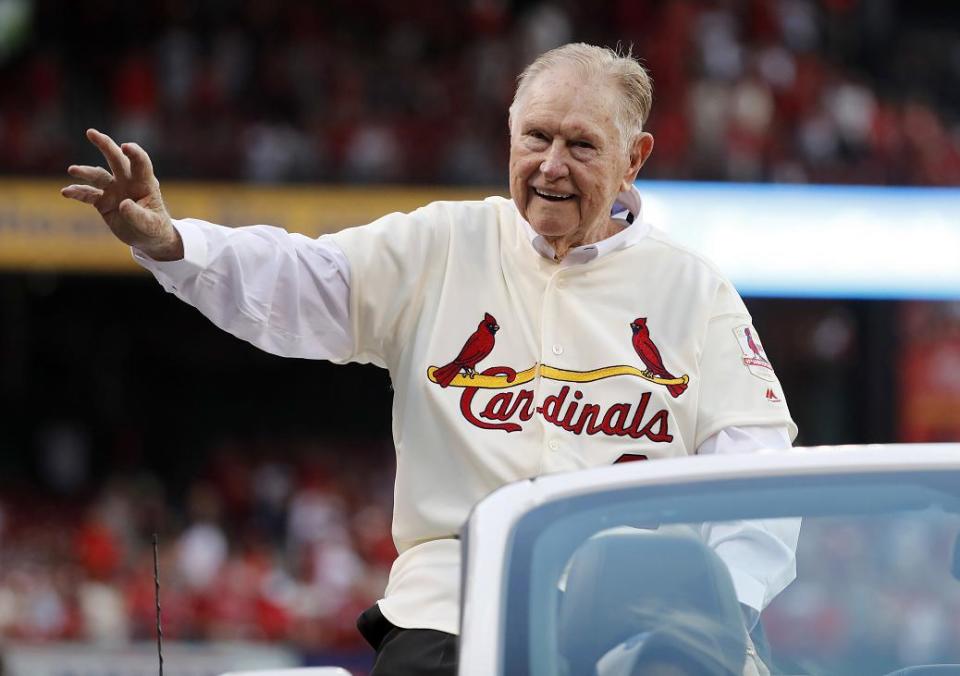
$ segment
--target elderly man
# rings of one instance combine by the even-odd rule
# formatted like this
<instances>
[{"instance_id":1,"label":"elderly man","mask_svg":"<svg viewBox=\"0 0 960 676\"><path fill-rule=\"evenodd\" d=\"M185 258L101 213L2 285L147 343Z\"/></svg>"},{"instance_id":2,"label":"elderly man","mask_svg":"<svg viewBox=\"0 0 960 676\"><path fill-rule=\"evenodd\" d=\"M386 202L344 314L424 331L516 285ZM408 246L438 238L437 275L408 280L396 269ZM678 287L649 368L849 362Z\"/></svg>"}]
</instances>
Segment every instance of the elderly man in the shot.
<instances>
[{"instance_id":1,"label":"elderly man","mask_svg":"<svg viewBox=\"0 0 960 676\"><path fill-rule=\"evenodd\" d=\"M374 674L449 674L455 672L460 548L456 535L473 504L505 483L550 472L696 453L730 453L788 446L796 432L777 381L742 302L730 283L712 266L644 221L634 181L655 144L643 127L653 100L646 71L629 56L585 44L570 44L541 55L521 76L510 112L510 201L496 196L477 202L441 202L314 240L270 226L228 228L190 219L173 221L166 210L147 154L133 142L120 146L94 129L87 136L103 153L111 169L72 165L68 172L83 183L64 188L63 195L94 205L117 237L134 248L134 256L168 290L199 309L217 325L267 351L284 356L374 363L389 370L395 391L393 417L397 464L393 533L398 552L383 599L362 615L357 625L379 653ZM752 619L793 578L796 531L745 523L706 536L730 566L739 599Z\"/></svg>"}]
</instances>

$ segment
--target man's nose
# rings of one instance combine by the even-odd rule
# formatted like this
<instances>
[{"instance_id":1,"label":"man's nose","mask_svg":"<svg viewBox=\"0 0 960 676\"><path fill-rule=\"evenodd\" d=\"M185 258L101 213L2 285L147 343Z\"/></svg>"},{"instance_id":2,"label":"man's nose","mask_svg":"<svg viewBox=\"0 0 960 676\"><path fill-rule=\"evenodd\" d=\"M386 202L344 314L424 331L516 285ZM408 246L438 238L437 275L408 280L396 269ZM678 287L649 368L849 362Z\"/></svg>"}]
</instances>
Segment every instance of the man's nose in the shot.
<instances>
[{"instance_id":1,"label":"man's nose","mask_svg":"<svg viewBox=\"0 0 960 676\"><path fill-rule=\"evenodd\" d=\"M569 172L565 156L566 152L559 140L554 140L547 152L540 166L541 173L549 180L554 180L565 177Z\"/></svg>"}]
</instances>

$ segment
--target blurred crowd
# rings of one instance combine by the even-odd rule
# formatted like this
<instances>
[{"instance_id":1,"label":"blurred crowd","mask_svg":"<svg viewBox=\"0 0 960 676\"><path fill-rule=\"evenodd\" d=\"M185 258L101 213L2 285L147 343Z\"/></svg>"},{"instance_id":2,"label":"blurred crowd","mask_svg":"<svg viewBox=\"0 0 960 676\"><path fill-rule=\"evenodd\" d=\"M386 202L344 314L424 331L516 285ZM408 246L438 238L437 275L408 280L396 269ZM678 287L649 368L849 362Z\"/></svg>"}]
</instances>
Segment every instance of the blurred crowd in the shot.
<instances>
[{"instance_id":1,"label":"blurred crowd","mask_svg":"<svg viewBox=\"0 0 960 676\"><path fill-rule=\"evenodd\" d=\"M76 12L55 0L0 0L0 175L62 175L67 163L99 160L82 136L89 125L148 148L162 179L506 184L507 113L516 75L537 53L572 40L633 46L655 78L655 107L648 126L657 141L644 177L677 179L933 185L960 185L960 24L956 3L911 3L895 0L632 0L539 2L528 0L328 0L324 2L265 0L95 0ZM75 429L48 428L33 479L18 486L0 472L0 641L86 640L111 644L154 637L153 533L158 533L164 631L169 638L279 640L309 651L361 649L354 618L382 593L395 550L389 535L394 461L389 441L345 442L321 439L224 442L204 450L176 477L143 468L106 469L85 463ZM877 322L869 309L856 316L845 306L776 307L756 301L750 308L772 327L764 333L784 382L798 382L789 391L797 418L818 421L802 430L809 442L876 440L857 438L864 377L857 369L858 344ZM817 619L797 633L792 606L769 617L778 641L819 631L859 641L841 608L844 589L827 587L807 593L800 584L796 602ZM918 606L916 630L897 639L898 652L918 656L934 622L927 608ZM937 362L937 373L956 373L957 312L956 304L943 308L940 344L949 346L949 371ZM915 352L929 353L930 314L903 315ZM128 368L113 352L89 359L97 373ZM916 430L947 429L925 409ZM935 393L941 407L947 390L957 397L956 377ZM907 597L888 600L893 615L912 602ZM69 375L65 358L47 370ZM902 551L929 552L926 541ZM75 325L62 341L79 341ZM944 7L941 21L926 5Z\"/></svg>"},{"instance_id":2,"label":"blurred crowd","mask_svg":"<svg viewBox=\"0 0 960 676\"><path fill-rule=\"evenodd\" d=\"M17 488L6 482L0 494L0 644L78 640L105 647L154 639L156 616L152 535L157 533L164 638L176 640L234 640L279 642L314 656L360 654L367 649L355 627L356 616L381 595L396 552L390 534L393 458L388 440L362 443L303 438L295 440L222 441L201 454L199 464L189 470L183 460L175 471L189 474L180 481L148 470L96 476L85 458L84 441L69 425L52 425L37 462L40 477ZM764 623L779 660L838 664L870 657L878 666L960 660L960 582L948 576L959 524L956 515L930 511L909 516L805 518L798 551L798 579L764 612Z\"/></svg>"},{"instance_id":3,"label":"blurred crowd","mask_svg":"<svg viewBox=\"0 0 960 676\"><path fill-rule=\"evenodd\" d=\"M960 35L954 3L910 3L899 0L611 0L603 2L506 0L429 1L331 0L325 2L246 0L124 2L99 0L85 12L69 12L53 0L4 0L20 8L18 30L0 31L0 173L61 174L68 162L96 159L85 145L82 130L89 125L142 144L153 154L160 177L264 181L317 181L505 184L507 148L506 113L517 73L539 52L569 41L630 45L651 69L655 84L655 110L648 126L658 143L644 176L671 179L939 185L960 185Z\"/></svg>"},{"instance_id":4,"label":"blurred crowd","mask_svg":"<svg viewBox=\"0 0 960 676\"><path fill-rule=\"evenodd\" d=\"M308 653L358 650L364 645L355 628L356 616L382 594L389 568L396 555L390 532L393 461L388 448L314 441L271 444L269 453L241 443L224 443L211 450L192 478L182 482L183 494L172 494L156 474L145 472L96 478L71 487L61 482L71 471L47 462L46 477L27 493L6 489L0 499L0 638L22 641L81 640L107 645L154 638L156 618L152 534L158 532L163 636L176 640L280 640Z\"/></svg>"},{"instance_id":5,"label":"blurred crowd","mask_svg":"<svg viewBox=\"0 0 960 676\"><path fill-rule=\"evenodd\" d=\"M960 660L960 581L953 572L959 564L954 561L960 523L958 515L933 509L923 511L804 519L797 554L797 579L763 612L764 624L782 673L886 673L893 665L954 664Z\"/></svg>"}]
</instances>

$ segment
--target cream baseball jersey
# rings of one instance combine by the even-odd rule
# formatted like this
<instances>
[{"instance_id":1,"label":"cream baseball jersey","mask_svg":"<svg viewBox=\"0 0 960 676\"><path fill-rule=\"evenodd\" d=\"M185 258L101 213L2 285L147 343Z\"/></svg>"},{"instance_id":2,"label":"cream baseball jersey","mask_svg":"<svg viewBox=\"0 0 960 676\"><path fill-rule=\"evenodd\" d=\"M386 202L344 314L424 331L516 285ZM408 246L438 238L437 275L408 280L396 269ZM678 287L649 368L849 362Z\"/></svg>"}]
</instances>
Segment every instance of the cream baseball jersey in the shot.
<instances>
[{"instance_id":1,"label":"cream baseball jersey","mask_svg":"<svg viewBox=\"0 0 960 676\"><path fill-rule=\"evenodd\" d=\"M472 505L506 482L546 473L608 464L631 458L658 458L692 453L704 440L725 427L741 425L786 425L796 434L780 389L741 299L714 267L651 228L638 243L578 265L559 265L534 251L513 203L500 197L478 202L434 203L408 215L392 214L366 227L345 230L332 237L348 258L351 270L350 313L355 341L352 360L379 364L390 370L395 392L393 425L397 453L394 534L400 554L380 609L397 624L432 602L419 590L457 584L458 549L451 536L463 524ZM438 628L450 631L451 608L437 608L436 617L448 617Z\"/></svg>"},{"instance_id":2,"label":"cream baseball jersey","mask_svg":"<svg viewBox=\"0 0 960 676\"><path fill-rule=\"evenodd\" d=\"M713 266L641 221L597 246L609 248L602 255L582 256L576 249L558 264L531 245L530 231L511 201L494 197L475 202L435 202L409 214L396 214L329 236L349 262L349 332L321 321L334 302L322 277L332 265L297 263L330 255L312 240L263 225L237 232L207 224L180 228L189 260L160 264L137 257L170 290L200 309L218 325L276 354L373 363L388 369L394 386L393 431L397 457L393 535L399 552L380 609L395 625L458 632L459 542L454 538L474 504L504 483L551 472L692 453L719 432L732 427L766 426L787 428L796 435L779 385L746 309L733 287ZM758 608L793 577L788 571L748 604ZM611 246L625 233L631 237L630 246Z\"/></svg>"}]
</instances>

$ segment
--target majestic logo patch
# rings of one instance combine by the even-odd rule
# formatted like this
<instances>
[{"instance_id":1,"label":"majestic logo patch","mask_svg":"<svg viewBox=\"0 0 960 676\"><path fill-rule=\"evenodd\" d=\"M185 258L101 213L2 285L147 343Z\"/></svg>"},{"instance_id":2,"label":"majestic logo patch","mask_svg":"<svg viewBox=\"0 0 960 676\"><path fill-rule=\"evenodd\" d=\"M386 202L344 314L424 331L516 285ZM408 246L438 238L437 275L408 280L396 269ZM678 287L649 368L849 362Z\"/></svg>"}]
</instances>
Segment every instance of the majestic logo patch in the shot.
<instances>
[{"instance_id":1,"label":"majestic logo patch","mask_svg":"<svg viewBox=\"0 0 960 676\"><path fill-rule=\"evenodd\" d=\"M492 352L499 325L491 314L485 313L484 318L453 360L445 365L427 367L427 378L441 387L463 388L460 399L460 410L465 419L476 427L514 432L522 429L520 424L539 414L548 422L576 434L626 436L661 442L673 441L668 431L668 409L661 409L648 416L648 410L651 394L644 391L636 403L616 403L604 409L600 405L582 401L585 392L565 384L557 394L547 396L541 406L535 406L533 389L497 392L474 410L474 400L478 392L485 390L506 390L516 388L532 381L537 377L574 384L587 383L618 376L632 376L666 387L672 397L677 398L688 388L689 376L676 377L666 370L658 349L650 338L645 318L639 318L630 324L633 335L632 343L645 368L623 365L608 366L586 371L569 370L538 363L520 372L506 366L491 366L478 373L477 364Z\"/></svg>"},{"instance_id":2,"label":"majestic logo patch","mask_svg":"<svg viewBox=\"0 0 960 676\"><path fill-rule=\"evenodd\" d=\"M743 355L743 363L754 376L767 381L776 381L776 376L759 339L751 325L743 325L732 329L735 335Z\"/></svg>"},{"instance_id":3,"label":"majestic logo patch","mask_svg":"<svg viewBox=\"0 0 960 676\"><path fill-rule=\"evenodd\" d=\"M767 388L765 396L766 400L772 403L779 403L783 401L775 392L772 388Z\"/></svg>"}]
</instances>

